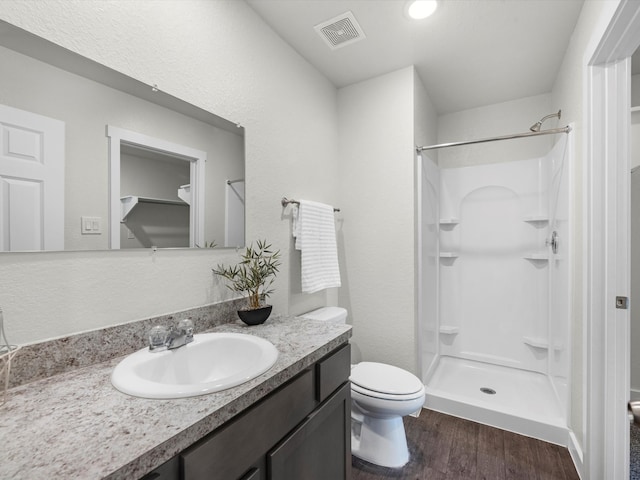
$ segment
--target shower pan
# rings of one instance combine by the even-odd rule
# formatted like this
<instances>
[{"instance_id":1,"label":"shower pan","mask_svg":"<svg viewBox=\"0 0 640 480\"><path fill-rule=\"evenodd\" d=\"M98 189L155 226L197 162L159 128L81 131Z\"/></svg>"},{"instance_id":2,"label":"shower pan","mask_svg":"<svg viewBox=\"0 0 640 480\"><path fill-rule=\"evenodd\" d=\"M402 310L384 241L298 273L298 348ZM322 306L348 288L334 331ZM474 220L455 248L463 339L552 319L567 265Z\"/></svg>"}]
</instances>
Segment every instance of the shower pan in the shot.
<instances>
[{"instance_id":1,"label":"shower pan","mask_svg":"<svg viewBox=\"0 0 640 480\"><path fill-rule=\"evenodd\" d=\"M420 172L419 202L420 228L419 336L418 345L422 379L428 391L425 407L561 445L567 445L569 432L567 427L570 361L569 314L570 230L569 217L568 167L570 160L569 135L559 135L546 155L529 159L451 168L438 167L424 152L419 156Z\"/></svg>"}]
</instances>

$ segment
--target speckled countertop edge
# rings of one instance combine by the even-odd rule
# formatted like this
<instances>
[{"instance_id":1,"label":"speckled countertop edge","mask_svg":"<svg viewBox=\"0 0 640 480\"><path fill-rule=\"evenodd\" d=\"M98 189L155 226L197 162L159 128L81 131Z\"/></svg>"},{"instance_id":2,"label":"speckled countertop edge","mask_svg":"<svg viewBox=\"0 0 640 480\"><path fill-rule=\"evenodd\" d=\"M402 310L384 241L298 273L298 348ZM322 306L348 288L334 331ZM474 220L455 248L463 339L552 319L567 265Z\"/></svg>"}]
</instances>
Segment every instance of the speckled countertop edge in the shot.
<instances>
[{"instance_id":1,"label":"speckled countertop edge","mask_svg":"<svg viewBox=\"0 0 640 480\"><path fill-rule=\"evenodd\" d=\"M340 345L348 342L352 327L291 317L271 317L263 326L248 327L239 321L219 326L209 331L249 333L265 338L277 347L280 354L276 364L264 374L237 387L209 395L175 400L154 400L133 397L119 392L111 385L110 376L113 369L123 357L86 367L14 388L8 392L9 396L6 404L0 408L0 436L4 443L0 451L0 478L25 479L33 480L49 478L84 479L137 479L160 465L269 393Z\"/></svg>"}]
</instances>

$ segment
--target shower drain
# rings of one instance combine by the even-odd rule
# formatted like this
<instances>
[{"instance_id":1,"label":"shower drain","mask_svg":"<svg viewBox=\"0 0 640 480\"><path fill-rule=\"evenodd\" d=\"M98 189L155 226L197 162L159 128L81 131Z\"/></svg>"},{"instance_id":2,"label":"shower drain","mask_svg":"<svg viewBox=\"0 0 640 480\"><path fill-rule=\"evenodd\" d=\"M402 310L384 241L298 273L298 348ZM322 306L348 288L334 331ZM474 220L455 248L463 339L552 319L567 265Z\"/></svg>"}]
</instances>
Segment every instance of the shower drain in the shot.
<instances>
[{"instance_id":1,"label":"shower drain","mask_svg":"<svg viewBox=\"0 0 640 480\"><path fill-rule=\"evenodd\" d=\"M492 395L496 394L496 391L493 389L487 387L483 387L479 390L483 393Z\"/></svg>"}]
</instances>

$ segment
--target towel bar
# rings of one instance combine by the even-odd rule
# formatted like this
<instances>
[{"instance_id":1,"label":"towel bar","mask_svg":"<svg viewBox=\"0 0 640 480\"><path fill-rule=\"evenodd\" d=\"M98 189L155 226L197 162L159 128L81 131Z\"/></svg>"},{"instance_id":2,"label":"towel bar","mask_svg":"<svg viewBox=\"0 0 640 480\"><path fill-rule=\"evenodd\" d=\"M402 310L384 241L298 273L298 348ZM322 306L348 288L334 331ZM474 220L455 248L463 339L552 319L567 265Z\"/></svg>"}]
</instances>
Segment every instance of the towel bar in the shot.
<instances>
[{"instance_id":1,"label":"towel bar","mask_svg":"<svg viewBox=\"0 0 640 480\"><path fill-rule=\"evenodd\" d=\"M281 201L282 206L285 207L290 204L294 204L298 205L301 203L300 202L296 200L288 199L285 197L283 197ZM335 212L340 212L340 209L334 207L333 210Z\"/></svg>"}]
</instances>

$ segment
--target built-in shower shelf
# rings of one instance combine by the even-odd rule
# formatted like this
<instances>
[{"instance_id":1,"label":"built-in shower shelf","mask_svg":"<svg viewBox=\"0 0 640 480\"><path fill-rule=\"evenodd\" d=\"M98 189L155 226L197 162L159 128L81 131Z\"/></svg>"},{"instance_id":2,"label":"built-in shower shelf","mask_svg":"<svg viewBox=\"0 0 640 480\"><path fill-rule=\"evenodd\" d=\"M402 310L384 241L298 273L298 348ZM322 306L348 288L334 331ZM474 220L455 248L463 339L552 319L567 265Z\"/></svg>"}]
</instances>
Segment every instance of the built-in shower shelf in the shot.
<instances>
[{"instance_id":1,"label":"built-in shower shelf","mask_svg":"<svg viewBox=\"0 0 640 480\"><path fill-rule=\"evenodd\" d=\"M444 218L440 219L440 225L449 226L451 226L456 225L460 223L458 218L452 217L448 218Z\"/></svg>"},{"instance_id":2,"label":"built-in shower shelf","mask_svg":"<svg viewBox=\"0 0 640 480\"><path fill-rule=\"evenodd\" d=\"M439 329L439 330L441 334L450 335L455 335L459 333L459 327L455 326L443 325L441 325Z\"/></svg>"},{"instance_id":3,"label":"built-in shower shelf","mask_svg":"<svg viewBox=\"0 0 640 480\"><path fill-rule=\"evenodd\" d=\"M545 262L549 261L549 255L546 253L528 253L523 257L528 260L529 260Z\"/></svg>"},{"instance_id":4,"label":"built-in shower shelf","mask_svg":"<svg viewBox=\"0 0 640 480\"><path fill-rule=\"evenodd\" d=\"M451 259L459 258L457 257L459 256L457 253L453 252L440 252L439 254L440 258Z\"/></svg>"},{"instance_id":5,"label":"built-in shower shelf","mask_svg":"<svg viewBox=\"0 0 640 480\"><path fill-rule=\"evenodd\" d=\"M549 344L546 338L525 336L523 339L524 343L535 348L540 349L545 349L545 350L549 348Z\"/></svg>"},{"instance_id":6,"label":"built-in shower shelf","mask_svg":"<svg viewBox=\"0 0 640 480\"><path fill-rule=\"evenodd\" d=\"M632 113L636 112L640 112L640 106L633 106L635 107L631 107L630 110Z\"/></svg>"},{"instance_id":7,"label":"built-in shower shelf","mask_svg":"<svg viewBox=\"0 0 640 480\"><path fill-rule=\"evenodd\" d=\"M526 216L524 219L525 222L535 224L541 224L546 223L550 220L549 219L547 215L529 215L531 216Z\"/></svg>"}]
</instances>

